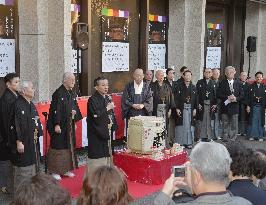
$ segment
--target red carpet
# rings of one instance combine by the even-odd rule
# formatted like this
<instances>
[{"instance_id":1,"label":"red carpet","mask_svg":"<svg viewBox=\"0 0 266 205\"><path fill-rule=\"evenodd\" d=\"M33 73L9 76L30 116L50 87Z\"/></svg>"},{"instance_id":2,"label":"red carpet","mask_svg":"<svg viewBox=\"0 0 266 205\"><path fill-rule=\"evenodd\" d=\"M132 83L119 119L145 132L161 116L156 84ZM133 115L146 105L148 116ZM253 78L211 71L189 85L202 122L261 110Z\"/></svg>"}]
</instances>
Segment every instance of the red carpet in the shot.
<instances>
[{"instance_id":1,"label":"red carpet","mask_svg":"<svg viewBox=\"0 0 266 205\"><path fill-rule=\"evenodd\" d=\"M62 187L63 187L68 190L73 198L77 198L82 188L82 183L83 175L85 168L86 167L81 167L76 170L73 172L77 175L73 178L63 178L60 183ZM137 183L129 181L127 181L128 185L129 192L132 197L136 199L136 198L140 198L150 194L157 191L162 188L162 185L149 185Z\"/></svg>"}]
</instances>

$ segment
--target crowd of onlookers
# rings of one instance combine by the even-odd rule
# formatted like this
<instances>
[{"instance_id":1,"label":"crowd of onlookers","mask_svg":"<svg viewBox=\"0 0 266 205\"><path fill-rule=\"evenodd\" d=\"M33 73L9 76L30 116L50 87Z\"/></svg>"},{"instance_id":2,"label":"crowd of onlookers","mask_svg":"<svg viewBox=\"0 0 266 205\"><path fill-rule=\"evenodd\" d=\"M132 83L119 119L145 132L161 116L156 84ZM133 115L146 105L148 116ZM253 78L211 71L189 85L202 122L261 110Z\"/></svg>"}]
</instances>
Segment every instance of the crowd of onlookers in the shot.
<instances>
[{"instance_id":1,"label":"crowd of onlookers","mask_svg":"<svg viewBox=\"0 0 266 205\"><path fill-rule=\"evenodd\" d=\"M266 154L265 150L258 150L254 151L239 143L231 143L225 146L222 144L214 142L199 142L193 149L186 164L185 177L175 177L173 173L166 181L162 189L159 193L155 193L152 201L146 202L148 204L162 205L181 204L204 204L245 205L266 205ZM53 205L68 205L72 204L81 205L124 205L132 203L133 199L129 194L125 175L117 168L113 166L100 166L88 171L85 175L82 189L77 200L72 199L67 191L60 187L55 179L48 175L40 174L24 181L16 190L11 205L42 205L46 204ZM133 204L138 204L137 199ZM184 196L187 200L181 200Z\"/></svg>"}]
</instances>

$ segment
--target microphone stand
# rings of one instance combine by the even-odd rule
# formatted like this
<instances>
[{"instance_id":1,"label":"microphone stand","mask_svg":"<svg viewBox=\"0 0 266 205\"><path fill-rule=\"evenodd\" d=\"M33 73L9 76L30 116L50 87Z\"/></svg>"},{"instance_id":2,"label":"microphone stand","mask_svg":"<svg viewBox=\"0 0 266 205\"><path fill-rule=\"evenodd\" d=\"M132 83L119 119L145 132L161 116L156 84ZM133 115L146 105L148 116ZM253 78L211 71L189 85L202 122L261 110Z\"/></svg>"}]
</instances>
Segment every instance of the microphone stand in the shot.
<instances>
[{"instance_id":1,"label":"microphone stand","mask_svg":"<svg viewBox=\"0 0 266 205\"><path fill-rule=\"evenodd\" d=\"M45 151L44 155L45 159L45 173L49 172L48 171L47 164L47 155L48 151L47 153L48 147L47 148L48 144L48 134L47 123L48 113L46 112L42 112L42 113L45 118L45 137L44 135L45 141Z\"/></svg>"}]
</instances>

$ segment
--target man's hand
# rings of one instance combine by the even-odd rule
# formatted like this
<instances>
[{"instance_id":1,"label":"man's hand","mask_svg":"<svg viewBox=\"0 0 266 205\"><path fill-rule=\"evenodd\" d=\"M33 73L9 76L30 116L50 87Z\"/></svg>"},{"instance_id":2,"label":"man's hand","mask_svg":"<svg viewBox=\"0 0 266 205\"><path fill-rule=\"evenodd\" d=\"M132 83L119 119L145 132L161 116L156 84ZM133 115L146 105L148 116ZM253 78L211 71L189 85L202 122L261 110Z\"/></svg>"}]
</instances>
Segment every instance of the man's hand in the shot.
<instances>
[{"instance_id":1,"label":"man's hand","mask_svg":"<svg viewBox=\"0 0 266 205\"><path fill-rule=\"evenodd\" d=\"M170 197L172 198L174 192L179 189L180 186L184 186L188 185L184 182L184 178L180 177L174 177L174 174L170 174L172 175L165 181L162 191L164 193Z\"/></svg>"},{"instance_id":2,"label":"man's hand","mask_svg":"<svg viewBox=\"0 0 266 205\"><path fill-rule=\"evenodd\" d=\"M111 102L109 103L108 104L106 108L107 108L107 111L114 109L114 104L115 103Z\"/></svg>"},{"instance_id":3,"label":"man's hand","mask_svg":"<svg viewBox=\"0 0 266 205\"><path fill-rule=\"evenodd\" d=\"M193 117L197 116L196 115L196 109L194 109L193 112Z\"/></svg>"},{"instance_id":4,"label":"man's hand","mask_svg":"<svg viewBox=\"0 0 266 205\"><path fill-rule=\"evenodd\" d=\"M131 106L135 109L138 109L139 105L140 104L134 104Z\"/></svg>"},{"instance_id":5,"label":"man's hand","mask_svg":"<svg viewBox=\"0 0 266 205\"><path fill-rule=\"evenodd\" d=\"M218 105L213 105L211 108L212 111L214 112L216 110L217 106Z\"/></svg>"},{"instance_id":6,"label":"man's hand","mask_svg":"<svg viewBox=\"0 0 266 205\"><path fill-rule=\"evenodd\" d=\"M199 110L202 110L203 106L202 108L201 104L198 105Z\"/></svg>"},{"instance_id":7,"label":"man's hand","mask_svg":"<svg viewBox=\"0 0 266 205\"><path fill-rule=\"evenodd\" d=\"M17 150L19 154L20 152L20 154L24 153L24 146L22 142L21 141L17 141Z\"/></svg>"},{"instance_id":8,"label":"man's hand","mask_svg":"<svg viewBox=\"0 0 266 205\"><path fill-rule=\"evenodd\" d=\"M140 110L144 108L144 105L143 104L139 104L139 108Z\"/></svg>"},{"instance_id":9,"label":"man's hand","mask_svg":"<svg viewBox=\"0 0 266 205\"><path fill-rule=\"evenodd\" d=\"M176 112L178 116L181 116L181 111L178 109L176 109Z\"/></svg>"},{"instance_id":10,"label":"man's hand","mask_svg":"<svg viewBox=\"0 0 266 205\"><path fill-rule=\"evenodd\" d=\"M57 133L61 133L61 130L60 125L56 125L55 128L55 132Z\"/></svg>"},{"instance_id":11,"label":"man's hand","mask_svg":"<svg viewBox=\"0 0 266 205\"><path fill-rule=\"evenodd\" d=\"M248 114L249 112L250 114L250 109L251 111L250 106L247 106L246 110Z\"/></svg>"}]
</instances>

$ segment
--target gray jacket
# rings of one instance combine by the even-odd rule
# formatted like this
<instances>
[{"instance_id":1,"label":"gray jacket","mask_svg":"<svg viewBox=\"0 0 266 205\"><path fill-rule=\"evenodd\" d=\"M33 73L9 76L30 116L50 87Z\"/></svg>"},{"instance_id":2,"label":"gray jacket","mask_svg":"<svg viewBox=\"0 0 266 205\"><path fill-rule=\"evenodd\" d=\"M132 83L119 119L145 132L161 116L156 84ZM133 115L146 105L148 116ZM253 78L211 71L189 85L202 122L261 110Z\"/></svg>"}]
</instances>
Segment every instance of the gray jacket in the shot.
<instances>
[{"instance_id":1,"label":"gray jacket","mask_svg":"<svg viewBox=\"0 0 266 205\"><path fill-rule=\"evenodd\" d=\"M212 205L252 205L252 203L245 199L244 198L232 196L228 193L220 195L204 195L200 196L194 200L190 202L185 203L181 203L178 205L207 205L205 204ZM154 201L154 205L175 205L175 203L170 197L163 193L161 191L157 196Z\"/></svg>"}]
</instances>

